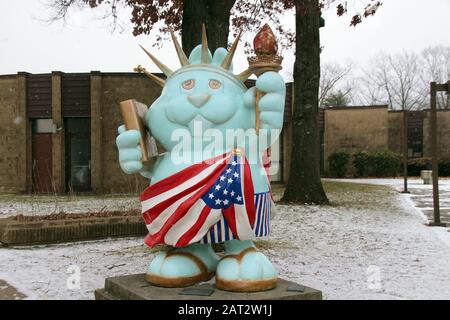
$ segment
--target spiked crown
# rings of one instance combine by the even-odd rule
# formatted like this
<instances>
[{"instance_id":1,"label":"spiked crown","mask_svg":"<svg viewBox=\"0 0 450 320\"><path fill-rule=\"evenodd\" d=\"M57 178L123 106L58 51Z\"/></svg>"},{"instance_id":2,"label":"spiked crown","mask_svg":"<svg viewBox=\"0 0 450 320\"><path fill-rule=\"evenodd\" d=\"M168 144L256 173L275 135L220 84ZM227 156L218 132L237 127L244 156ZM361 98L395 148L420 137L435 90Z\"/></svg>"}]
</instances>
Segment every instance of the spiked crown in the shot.
<instances>
[{"instance_id":1,"label":"spiked crown","mask_svg":"<svg viewBox=\"0 0 450 320\"><path fill-rule=\"evenodd\" d=\"M168 79L172 76L187 71L191 71L196 69L201 70L209 69L215 72L218 72L234 81L237 81L239 85L243 86L243 82L251 76L252 72L249 68L237 75L234 75L231 71L232 60L241 36L241 31L238 35L229 50L221 61L219 65L212 60L208 47L205 24L202 24L202 34L201 53L199 61L193 61L196 59L189 59L186 55L173 32L171 32L172 41L173 41L177 55L182 67L174 71L170 69L143 47L141 47L158 68L165 74ZM146 74L150 79L154 81L159 85L163 87L167 81L147 71L146 69L139 65L134 70L134 71Z\"/></svg>"}]
</instances>

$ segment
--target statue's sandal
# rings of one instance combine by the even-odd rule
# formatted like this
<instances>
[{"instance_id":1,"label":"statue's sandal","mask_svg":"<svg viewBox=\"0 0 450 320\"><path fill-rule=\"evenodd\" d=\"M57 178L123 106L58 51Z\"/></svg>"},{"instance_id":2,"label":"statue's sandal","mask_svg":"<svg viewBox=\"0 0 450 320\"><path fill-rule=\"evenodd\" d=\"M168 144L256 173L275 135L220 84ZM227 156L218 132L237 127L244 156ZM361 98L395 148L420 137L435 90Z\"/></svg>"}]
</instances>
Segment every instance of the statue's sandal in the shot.
<instances>
[{"instance_id":1,"label":"statue's sandal","mask_svg":"<svg viewBox=\"0 0 450 320\"><path fill-rule=\"evenodd\" d=\"M224 256L219 263L216 272L216 287L221 290L237 292L253 292L270 290L276 287L277 283L277 275L268 259L254 247L250 247L237 254L232 254ZM244 259L253 259L252 263L248 264L246 270L241 270ZM259 274L253 274L253 277L250 273L254 272L258 269Z\"/></svg>"},{"instance_id":2,"label":"statue's sandal","mask_svg":"<svg viewBox=\"0 0 450 320\"><path fill-rule=\"evenodd\" d=\"M156 258L155 260L162 259L162 261L152 261L152 263L159 263L164 264L165 269L171 271L169 276L168 274L162 275L149 271L146 276L147 281L154 285L164 287L187 287L201 282L210 280L215 275L215 268L211 270L206 265L200 258L189 252L171 251L165 253L161 253L161 256ZM181 265L179 260L180 258L186 260L182 262L184 265L189 264L189 270L197 269L196 273L180 275L176 275L177 271L180 270Z\"/></svg>"}]
</instances>

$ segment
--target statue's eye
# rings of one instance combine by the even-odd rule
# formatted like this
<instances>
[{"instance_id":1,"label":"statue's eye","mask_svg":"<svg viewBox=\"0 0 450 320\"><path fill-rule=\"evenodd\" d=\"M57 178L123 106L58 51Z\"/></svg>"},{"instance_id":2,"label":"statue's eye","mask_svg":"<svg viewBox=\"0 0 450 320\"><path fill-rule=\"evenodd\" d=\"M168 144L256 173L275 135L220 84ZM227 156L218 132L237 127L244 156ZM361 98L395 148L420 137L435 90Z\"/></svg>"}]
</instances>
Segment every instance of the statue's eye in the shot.
<instances>
[{"instance_id":1,"label":"statue's eye","mask_svg":"<svg viewBox=\"0 0 450 320\"><path fill-rule=\"evenodd\" d=\"M195 85L195 80L191 79L187 80L182 83L182 87L187 90L188 90L192 89Z\"/></svg>"},{"instance_id":2,"label":"statue's eye","mask_svg":"<svg viewBox=\"0 0 450 320\"><path fill-rule=\"evenodd\" d=\"M209 81L209 84L210 88L215 89L219 89L221 87L221 83L217 80L212 79L212 80Z\"/></svg>"}]
</instances>

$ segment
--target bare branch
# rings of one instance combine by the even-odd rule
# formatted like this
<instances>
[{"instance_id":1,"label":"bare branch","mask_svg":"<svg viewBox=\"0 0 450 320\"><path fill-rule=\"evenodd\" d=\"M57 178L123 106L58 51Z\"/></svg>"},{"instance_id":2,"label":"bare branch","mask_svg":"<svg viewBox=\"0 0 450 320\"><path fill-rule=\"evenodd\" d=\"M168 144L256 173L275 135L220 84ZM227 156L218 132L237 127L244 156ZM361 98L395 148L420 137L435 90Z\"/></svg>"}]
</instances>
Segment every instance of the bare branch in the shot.
<instances>
[{"instance_id":1,"label":"bare branch","mask_svg":"<svg viewBox=\"0 0 450 320\"><path fill-rule=\"evenodd\" d=\"M371 60L371 66L367 69L363 70L363 75L365 88L361 92L362 100L381 101L388 101L390 108L394 109L409 110L416 110L424 108L427 95L422 79L419 57L415 53L404 51L403 53L390 55L381 53Z\"/></svg>"},{"instance_id":2,"label":"bare branch","mask_svg":"<svg viewBox=\"0 0 450 320\"><path fill-rule=\"evenodd\" d=\"M326 64L321 67L321 75L319 87L319 106L323 106L326 99L332 94L337 92L334 92L338 85L342 83L345 78L349 76L351 72L353 67L353 63L342 64ZM344 90L349 92L352 90Z\"/></svg>"},{"instance_id":3,"label":"bare branch","mask_svg":"<svg viewBox=\"0 0 450 320\"><path fill-rule=\"evenodd\" d=\"M422 79L424 86L428 87L430 82L445 83L450 80L450 47L446 47L437 45L439 46L428 47L422 51L421 56L423 63L423 68L424 70ZM439 92L437 96L437 105L438 109L450 109L450 96L443 92Z\"/></svg>"}]
</instances>

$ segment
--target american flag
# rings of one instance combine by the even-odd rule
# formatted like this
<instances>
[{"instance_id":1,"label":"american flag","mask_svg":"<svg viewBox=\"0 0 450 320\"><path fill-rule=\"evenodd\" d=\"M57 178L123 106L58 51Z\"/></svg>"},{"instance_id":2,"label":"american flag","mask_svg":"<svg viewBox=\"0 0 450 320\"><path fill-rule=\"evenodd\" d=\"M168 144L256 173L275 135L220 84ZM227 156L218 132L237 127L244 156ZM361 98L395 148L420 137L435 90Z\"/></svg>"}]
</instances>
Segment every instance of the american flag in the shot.
<instances>
[{"instance_id":1,"label":"american flag","mask_svg":"<svg viewBox=\"0 0 450 320\"><path fill-rule=\"evenodd\" d=\"M142 214L149 232L144 242L151 247L163 243L177 247L181 247L201 241L211 227L224 218L236 239L244 240L254 238L255 234L253 229L255 222L254 190L251 175L250 167L246 158L239 152L234 151L191 166L148 187L141 195Z\"/></svg>"}]
</instances>

